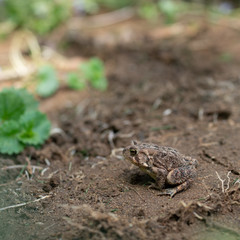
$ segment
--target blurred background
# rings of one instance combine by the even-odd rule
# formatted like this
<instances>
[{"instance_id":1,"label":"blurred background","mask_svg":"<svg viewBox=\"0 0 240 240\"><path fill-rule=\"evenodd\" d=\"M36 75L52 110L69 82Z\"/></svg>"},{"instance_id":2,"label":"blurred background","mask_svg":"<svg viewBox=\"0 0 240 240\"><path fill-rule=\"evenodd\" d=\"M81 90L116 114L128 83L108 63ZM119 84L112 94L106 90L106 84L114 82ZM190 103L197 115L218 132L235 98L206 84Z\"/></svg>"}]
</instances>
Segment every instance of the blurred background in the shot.
<instances>
[{"instance_id":1,"label":"blurred background","mask_svg":"<svg viewBox=\"0 0 240 240\"><path fill-rule=\"evenodd\" d=\"M217 27L221 25L226 28L238 31L239 1L185 1L163 0L147 1L125 0L121 1L107 0L74 0L70 1L58 0L51 1L43 0L28 1L24 0L0 0L0 36L1 40L0 51L0 86L14 85L27 87L41 97L50 96L56 92L59 87L66 85L75 90L83 89L85 85L84 81L80 75L85 74L78 70L81 63L86 61L85 57L100 57L99 49L111 48L115 46L138 42L148 38L161 41L176 36L187 36L192 38L196 37L209 25ZM230 61L233 57L231 51L227 50L220 53L222 61ZM97 84L103 90L107 88L107 79ZM75 44L86 45L80 50L75 49ZM57 78L46 77L50 73L58 74ZM165 51L162 55L167 60L169 54ZM101 60L97 58L98 64L102 65L100 69L104 67ZM97 48L91 51L91 43ZM68 60L63 56L69 55ZM177 44L182 44L180 39ZM41 82L43 86L38 86Z\"/></svg>"}]
</instances>

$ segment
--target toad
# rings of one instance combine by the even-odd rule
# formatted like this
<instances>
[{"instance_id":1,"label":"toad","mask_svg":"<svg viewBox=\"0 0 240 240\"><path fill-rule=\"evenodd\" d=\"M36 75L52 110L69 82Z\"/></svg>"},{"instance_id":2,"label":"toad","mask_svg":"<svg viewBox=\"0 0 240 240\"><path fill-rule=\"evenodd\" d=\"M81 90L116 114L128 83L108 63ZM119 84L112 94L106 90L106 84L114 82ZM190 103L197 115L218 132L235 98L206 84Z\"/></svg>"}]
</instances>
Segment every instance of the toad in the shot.
<instances>
[{"instance_id":1,"label":"toad","mask_svg":"<svg viewBox=\"0 0 240 240\"><path fill-rule=\"evenodd\" d=\"M123 154L124 158L140 168L154 179L156 183L150 186L161 190L161 193L158 195L170 195L171 199L176 193L185 190L190 186L190 184L196 176L196 168L198 164L198 161L192 157L186 156L180 153L175 149L170 147L160 146L154 144L148 143L140 143L133 141L131 145L123 149ZM174 186L173 188L165 188L167 185Z\"/></svg>"}]
</instances>

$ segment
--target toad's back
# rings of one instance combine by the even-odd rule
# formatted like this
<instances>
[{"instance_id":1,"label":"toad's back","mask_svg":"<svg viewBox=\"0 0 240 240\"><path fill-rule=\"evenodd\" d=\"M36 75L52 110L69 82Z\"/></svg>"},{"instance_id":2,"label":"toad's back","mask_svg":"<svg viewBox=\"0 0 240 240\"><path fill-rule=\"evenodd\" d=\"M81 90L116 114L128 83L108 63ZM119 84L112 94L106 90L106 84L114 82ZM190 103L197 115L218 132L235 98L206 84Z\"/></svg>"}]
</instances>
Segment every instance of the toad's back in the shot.
<instances>
[{"instance_id":1,"label":"toad's back","mask_svg":"<svg viewBox=\"0 0 240 240\"><path fill-rule=\"evenodd\" d=\"M169 171L175 168L176 168L189 165L196 165L197 161L194 159L190 157L184 155L179 152L175 149L170 147L160 146L153 144L142 143L137 145L139 149L139 152L143 152L148 155L149 160L154 167L163 168L167 169Z\"/></svg>"}]
</instances>

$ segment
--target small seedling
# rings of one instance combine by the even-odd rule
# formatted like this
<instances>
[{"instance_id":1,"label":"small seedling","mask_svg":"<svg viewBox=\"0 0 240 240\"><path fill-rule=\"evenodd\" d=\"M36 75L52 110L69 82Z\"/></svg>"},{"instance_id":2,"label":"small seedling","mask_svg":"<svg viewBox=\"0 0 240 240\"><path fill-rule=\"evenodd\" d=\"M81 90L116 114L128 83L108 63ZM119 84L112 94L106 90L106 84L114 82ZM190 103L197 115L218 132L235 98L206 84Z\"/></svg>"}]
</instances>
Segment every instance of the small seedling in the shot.
<instances>
[{"instance_id":1,"label":"small seedling","mask_svg":"<svg viewBox=\"0 0 240 240\"><path fill-rule=\"evenodd\" d=\"M88 61L80 65L79 71L75 73L69 73L67 76L67 83L69 87L76 90L80 90L84 89L87 85L88 82L94 88L98 90L103 91L107 89L108 83L108 82L105 76L105 71L103 62L99 59L97 58L93 58Z\"/></svg>"},{"instance_id":2,"label":"small seedling","mask_svg":"<svg viewBox=\"0 0 240 240\"><path fill-rule=\"evenodd\" d=\"M41 144L48 138L50 131L50 123L45 115L37 110L38 104L34 97L24 89L7 88L0 91L0 153L8 154L12 154L21 152L27 145L31 145L36 146Z\"/></svg>"},{"instance_id":3,"label":"small seedling","mask_svg":"<svg viewBox=\"0 0 240 240\"><path fill-rule=\"evenodd\" d=\"M39 96L44 97L48 97L55 93L57 90L59 86L59 82L57 78L57 75L55 70L52 66L48 65L44 65L40 67L37 74L37 84L36 91Z\"/></svg>"},{"instance_id":4,"label":"small seedling","mask_svg":"<svg viewBox=\"0 0 240 240\"><path fill-rule=\"evenodd\" d=\"M233 57L230 53L226 52L224 53L222 53L219 57L221 62L228 63L232 61L233 59Z\"/></svg>"},{"instance_id":5,"label":"small seedling","mask_svg":"<svg viewBox=\"0 0 240 240\"><path fill-rule=\"evenodd\" d=\"M165 20L166 24L171 24L175 22L176 22L178 16L180 13L181 15L184 10L184 9L188 7L188 5L183 3L184 2L178 2L171 0L162 0L158 1L158 6Z\"/></svg>"},{"instance_id":6,"label":"small seedling","mask_svg":"<svg viewBox=\"0 0 240 240\"><path fill-rule=\"evenodd\" d=\"M103 62L99 59L97 58L93 58L88 61L89 62L84 63L80 66L80 70L83 75L83 78L88 80L90 82L91 86L99 90L103 91L107 89L108 83L106 78L105 77L105 71Z\"/></svg>"},{"instance_id":7,"label":"small seedling","mask_svg":"<svg viewBox=\"0 0 240 240\"><path fill-rule=\"evenodd\" d=\"M156 21L159 16L159 12L157 7L156 4L152 3L147 3L147 2L142 5L140 5L138 9L138 13L140 16L141 17L150 21Z\"/></svg>"},{"instance_id":8,"label":"small seedling","mask_svg":"<svg viewBox=\"0 0 240 240\"><path fill-rule=\"evenodd\" d=\"M88 61L80 65L79 70L75 72L70 72L66 77L66 82L69 87L75 90L82 90L87 87L88 83L94 88L101 91L107 90L108 82L105 76L105 71L103 62L97 58L93 58ZM36 77L36 93L41 97L48 97L54 94L59 88L60 82L57 76L57 73L54 67L50 65L42 65L38 70ZM21 111L20 106L16 106L16 111ZM12 102L15 102L15 99L11 99Z\"/></svg>"},{"instance_id":9,"label":"small seedling","mask_svg":"<svg viewBox=\"0 0 240 240\"><path fill-rule=\"evenodd\" d=\"M165 125L158 127L154 127L150 128L151 131L155 131L166 130L170 130L175 128L175 126L171 125Z\"/></svg>"},{"instance_id":10,"label":"small seedling","mask_svg":"<svg viewBox=\"0 0 240 240\"><path fill-rule=\"evenodd\" d=\"M111 209L110 212L114 213L115 212L119 211L118 210L116 207L115 209Z\"/></svg>"},{"instance_id":11,"label":"small seedling","mask_svg":"<svg viewBox=\"0 0 240 240\"><path fill-rule=\"evenodd\" d=\"M159 1L159 6L160 10L164 16L165 18L166 23L172 23L176 21L176 15L178 11L178 9L176 5L173 1L169 0L161 0L163 1Z\"/></svg>"},{"instance_id":12,"label":"small seedling","mask_svg":"<svg viewBox=\"0 0 240 240\"><path fill-rule=\"evenodd\" d=\"M67 76L67 83L69 87L75 90L84 90L82 89L86 88L86 80L82 78L77 74L79 73L69 73Z\"/></svg>"}]
</instances>

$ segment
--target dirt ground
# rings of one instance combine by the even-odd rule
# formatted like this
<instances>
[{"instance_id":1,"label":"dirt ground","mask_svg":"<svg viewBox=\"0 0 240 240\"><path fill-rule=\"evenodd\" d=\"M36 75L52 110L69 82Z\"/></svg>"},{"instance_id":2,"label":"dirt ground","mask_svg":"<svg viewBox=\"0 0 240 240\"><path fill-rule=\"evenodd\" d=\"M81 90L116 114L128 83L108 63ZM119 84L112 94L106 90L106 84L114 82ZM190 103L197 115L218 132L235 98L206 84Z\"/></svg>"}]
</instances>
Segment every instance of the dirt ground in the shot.
<instances>
[{"instance_id":1,"label":"dirt ground","mask_svg":"<svg viewBox=\"0 0 240 240\"><path fill-rule=\"evenodd\" d=\"M39 149L28 148L18 156L0 156L0 208L23 203L27 205L0 211L0 235L2 240L27 239L67 240L72 239L167 239L171 240L188 239L198 240L209 239L231 240L240 239L240 160L240 105L240 74L239 69L240 57L239 32L224 22L216 25L200 21L193 28L188 27L175 34L173 27L164 28L154 25L149 26L141 20L137 19L105 28L79 31L70 27L64 28L60 39L56 33L43 40L47 44L64 45L61 51L68 57L85 56L83 57L98 56L104 60L109 83L108 91L102 93L91 90L76 92L63 88L52 98L41 101L41 109L47 113L53 124L53 131L48 141ZM147 188L154 180L123 159L120 149L129 145L132 139L176 148L183 153L199 160L198 176L189 189L176 195L172 200L167 196L159 196L159 191ZM42 167L43 171L36 170L29 180L21 169L7 169L3 167L20 164L26 164L26 157L30 157L32 166ZM225 179L224 184L218 179L217 172L221 179Z\"/></svg>"}]
</instances>

